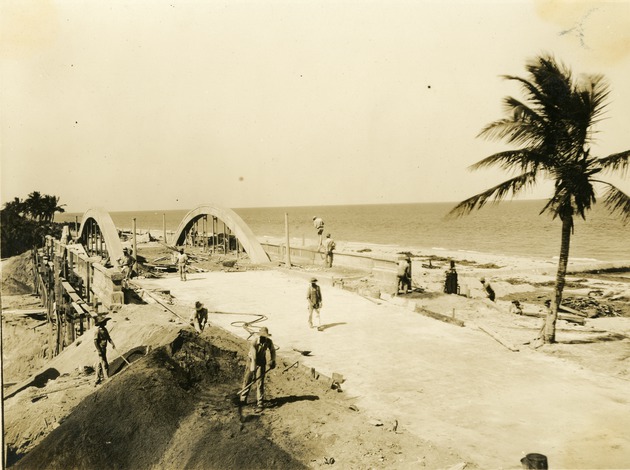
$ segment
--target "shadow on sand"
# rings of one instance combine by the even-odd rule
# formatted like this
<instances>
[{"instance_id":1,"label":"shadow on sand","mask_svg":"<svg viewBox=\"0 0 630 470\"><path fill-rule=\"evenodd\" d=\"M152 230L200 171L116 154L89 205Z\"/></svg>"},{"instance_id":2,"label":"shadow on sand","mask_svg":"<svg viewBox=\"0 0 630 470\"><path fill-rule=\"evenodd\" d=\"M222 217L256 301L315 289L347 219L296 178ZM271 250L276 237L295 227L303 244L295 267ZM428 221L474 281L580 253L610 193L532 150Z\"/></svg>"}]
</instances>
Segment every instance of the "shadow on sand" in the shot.
<instances>
[{"instance_id":1,"label":"shadow on sand","mask_svg":"<svg viewBox=\"0 0 630 470\"><path fill-rule=\"evenodd\" d=\"M319 331L324 331L328 329L336 326L345 325L348 323L344 322L336 322L338 323L334 323L324 324L319 327Z\"/></svg>"},{"instance_id":2,"label":"shadow on sand","mask_svg":"<svg viewBox=\"0 0 630 470\"><path fill-rule=\"evenodd\" d=\"M266 402L266 408L279 408L285 404L290 403L301 401L314 401L319 400L319 397L315 395L302 395L298 396L292 396L278 397L271 399Z\"/></svg>"}]
</instances>

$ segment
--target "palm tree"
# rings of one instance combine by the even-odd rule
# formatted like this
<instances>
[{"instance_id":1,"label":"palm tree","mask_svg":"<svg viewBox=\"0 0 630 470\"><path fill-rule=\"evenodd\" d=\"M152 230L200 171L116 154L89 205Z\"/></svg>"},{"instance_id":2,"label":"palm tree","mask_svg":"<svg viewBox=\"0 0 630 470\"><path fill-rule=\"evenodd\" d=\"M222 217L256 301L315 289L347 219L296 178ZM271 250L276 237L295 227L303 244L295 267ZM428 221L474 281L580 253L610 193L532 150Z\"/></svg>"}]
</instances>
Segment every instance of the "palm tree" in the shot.
<instances>
[{"instance_id":1,"label":"palm tree","mask_svg":"<svg viewBox=\"0 0 630 470\"><path fill-rule=\"evenodd\" d=\"M541 211L561 220L561 247L553 300L544 328L542 338L545 343L555 342L555 325L564 287L575 215L585 219L585 215L596 201L596 187L603 187L602 197L604 205L614 214L620 215L624 222L630 221L630 197L613 185L599 179L600 173L621 171L624 175L630 163L630 150L600 158L591 155L590 147L594 134L593 126L601 119L609 92L608 85L602 75L590 75L574 81L570 70L550 56L543 55L526 64L528 79L509 75L503 78L519 82L526 98L524 102L508 96L504 100L507 117L490 123L480 131L479 136L495 140L503 140L520 148L494 154L470 166L473 170L494 166L517 174L504 182L461 202L450 211L449 215L462 216L482 207L490 200L498 202L532 187L540 180L546 179L554 182L554 192Z\"/></svg>"},{"instance_id":2,"label":"palm tree","mask_svg":"<svg viewBox=\"0 0 630 470\"><path fill-rule=\"evenodd\" d=\"M14 200L9 202L5 203L3 210L13 215L22 217L27 209L25 202L18 197L14 197Z\"/></svg>"},{"instance_id":3,"label":"palm tree","mask_svg":"<svg viewBox=\"0 0 630 470\"><path fill-rule=\"evenodd\" d=\"M24 203L27 205L27 210L33 220L40 220L42 216L43 202L43 197L39 191L32 191L28 196Z\"/></svg>"},{"instance_id":4,"label":"palm tree","mask_svg":"<svg viewBox=\"0 0 630 470\"><path fill-rule=\"evenodd\" d=\"M44 195L42 199L42 203L43 219L48 222L53 222L55 213L58 212L62 213L66 211L64 208L65 204L59 205L60 196Z\"/></svg>"}]
</instances>

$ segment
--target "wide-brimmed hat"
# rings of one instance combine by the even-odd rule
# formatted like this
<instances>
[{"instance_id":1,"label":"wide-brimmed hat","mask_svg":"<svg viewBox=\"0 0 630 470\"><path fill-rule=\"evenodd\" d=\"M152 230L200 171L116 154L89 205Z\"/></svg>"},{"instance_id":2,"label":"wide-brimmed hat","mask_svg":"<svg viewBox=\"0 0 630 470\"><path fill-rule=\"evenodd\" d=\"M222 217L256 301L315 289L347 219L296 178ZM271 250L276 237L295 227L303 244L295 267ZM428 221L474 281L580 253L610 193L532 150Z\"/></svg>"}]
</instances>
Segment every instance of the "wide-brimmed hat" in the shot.
<instances>
[{"instance_id":1,"label":"wide-brimmed hat","mask_svg":"<svg viewBox=\"0 0 630 470\"><path fill-rule=\"evenodd\" d=\"M201 309L203 307L203 303L199 301L196 301L195 304L195 308L197 309Z\"/></svg>"},{"instance_id":2,"label":"wide-brimmed hat","mask_svg":"<svg viewBox=\"0 0 630 470\"><path fill-rule=\"evenodd\" d=\"M101 316L99 315L95 320L95 324L97 325L101 325L107 323L107 321L111 320L111 318L106 316Z\"/></svg>"},{"instance_id":3,"label":"wide-brimmed hat","mask_svg":"<svg viewBox=\"0 0 630 470\"><path fill-rule=\"evenodd\" d=\"M269 332L269 331L267 327L262 327L262 329L261 327L258 333L260 337L268 337L272 336Z\"/></svg>"},{"instance_id":4,"label":"wide-brimmed hat","mask_svg":"<svg viewBox=\"0 0 630 470\"><path fill-rule=\"evenodd\" d=\"M312 277L310 280L311 283L314 283L318 281L315 277Z\"/></svg>"}]
</instances>

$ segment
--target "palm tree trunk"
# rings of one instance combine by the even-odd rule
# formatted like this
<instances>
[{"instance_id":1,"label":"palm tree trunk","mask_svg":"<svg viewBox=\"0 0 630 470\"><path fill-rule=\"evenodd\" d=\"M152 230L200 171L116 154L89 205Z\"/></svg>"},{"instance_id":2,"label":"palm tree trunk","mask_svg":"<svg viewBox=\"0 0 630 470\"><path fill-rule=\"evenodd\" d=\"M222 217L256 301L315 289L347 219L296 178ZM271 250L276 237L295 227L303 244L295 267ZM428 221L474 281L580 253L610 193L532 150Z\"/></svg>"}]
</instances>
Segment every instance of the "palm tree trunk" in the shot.
<instances>
[{"instance_id":1,"label":"palm tree trunk","mask_svg":"<svg viewBox=\"0 0 630 470\"><path fill-rule=\"evenodd\" d=\"M558 315L558 311L562 300L562 295L565 283L569 254L570 242L573 225L573 221L572 216L566 216L562 218L562 229L560 254L555 286L554 297L550 307L551 307L546 318L545 323L543 339L546 344L555 342L556 323Z\"/></svg>"}]
</instances>

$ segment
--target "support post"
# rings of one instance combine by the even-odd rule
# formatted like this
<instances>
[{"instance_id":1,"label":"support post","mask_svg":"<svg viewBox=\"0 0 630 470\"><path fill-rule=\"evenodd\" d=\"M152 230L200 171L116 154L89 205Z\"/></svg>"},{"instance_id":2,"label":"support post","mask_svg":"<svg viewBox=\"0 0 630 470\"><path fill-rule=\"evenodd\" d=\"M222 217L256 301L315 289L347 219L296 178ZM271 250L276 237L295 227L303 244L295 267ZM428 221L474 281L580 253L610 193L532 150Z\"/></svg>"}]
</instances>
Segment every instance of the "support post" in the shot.
<instances>
[{"instance_id":1,"label":"support post","mask_svg":"<svg viewBox=\"0 0 630 470\"><path fill-rule=\"evenodd\" d=\"M291 268L290 251L290 245L289 228L288 217L288 213L285 213L285 227L286 249L286 267L290 269Z\"/></svg>"},{"instance_id":2,"label":"support post","mask_svg":"<svg viewBox=\"0 0 630 470\"><path fill-rule=\"evenodd\" d=\"M203 222L203 241L204 253L208 252L208 232L207 234L208 228L208 222L207 215L204 215Z\"/></svg>"},{"instance_id":3,"label":"support post","mask_svg":"<svg viewBox=\"0 0 630 470\"><path fill-rule=\"evenodd\" d=\"M163 228L163 239L164 243L168 243L167 239L166 224L165 218L165 214L163 212L162 216Z\"/></svg>"},{"instance_id":4,"label":"support post","mask_svg":"<svg viewBox=\"0 0 630 470\"><path fill-rule=\"evenodd\" d=\"M136 217L132 218L133 236L133 254L135 260L136 258L136 261L138 256L137 249L137 245L136 226ZM137 265L137 261L133 264L132 270L136 270L137 268L136 263Z\"/></svg>"}]
</instances>

